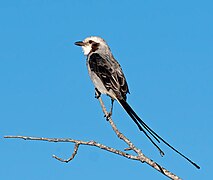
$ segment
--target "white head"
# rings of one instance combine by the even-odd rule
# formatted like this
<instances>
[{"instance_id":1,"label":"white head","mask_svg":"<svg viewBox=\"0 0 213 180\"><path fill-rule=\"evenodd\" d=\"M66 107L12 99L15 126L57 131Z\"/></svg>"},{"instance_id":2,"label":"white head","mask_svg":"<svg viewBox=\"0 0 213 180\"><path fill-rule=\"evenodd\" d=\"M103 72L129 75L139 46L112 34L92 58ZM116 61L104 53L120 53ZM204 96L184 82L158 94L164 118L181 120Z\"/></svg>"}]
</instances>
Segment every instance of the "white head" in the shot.
<instances>
[{"instance_id":1,"label":"white head","mask_svg":"<svg viewBox=\"0 0 213 180\"><path fill-rule=\"evenodd\" d=\"M88 56L91 52L104 51L104 52L106 51L110 51L110 50L107 44L102 38L95 36L92 36L88 37L82 41L75 42L75 45L83 47L82 48L85 56Z\"/></svg>"}]
</instances>

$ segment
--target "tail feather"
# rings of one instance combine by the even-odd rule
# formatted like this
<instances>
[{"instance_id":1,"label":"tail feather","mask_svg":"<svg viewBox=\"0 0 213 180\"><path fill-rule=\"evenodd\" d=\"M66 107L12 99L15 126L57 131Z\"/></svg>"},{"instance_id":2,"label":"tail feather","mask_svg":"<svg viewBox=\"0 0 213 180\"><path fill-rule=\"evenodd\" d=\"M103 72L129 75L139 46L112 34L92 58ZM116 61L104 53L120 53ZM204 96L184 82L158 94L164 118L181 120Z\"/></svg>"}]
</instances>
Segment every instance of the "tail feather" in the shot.
<instances>
[{"instance_id":1,"label":"tail feather","mask_svg":"<svg viewBox=\"0 0 213 180\"><path fill-rule=\"evenodd\" d=\"M156 139L156 141L160 143L159 139L156 137L155 136L147 127L142 124L139 123L141 122L137 120L131 111L131 110L133 111L132 109L125 100L119 100L119 101L122 106L126 111L138 127L140 131L142 131L145 135L152 143L159 151L162 157L164 154L164 153L161 149L153 140L147 133L145 130L145 129L149 132L152 137Z\"/></svg>"},{"instance_id":2,"label":"tail feather","mask_svg":"<svg viewBox=\"0 0 213 180\"><path fill-rule=\"evenodd\" d=\"M145 123L135 112L131 107L125 100L121 99L122 100L118 100L118 101L126 111L128 114L136 124L138 126L139 130L143 132L146 136L159 151L162 156L164 155L164 153L160 148L147 133L147 132L158 142L162 141L165 144L173 150L184 158L189 162L195 166L196 168L200 169L200 167L195 163L187 157L172 146L160 136Z\"/></svg>"}]
</instances>

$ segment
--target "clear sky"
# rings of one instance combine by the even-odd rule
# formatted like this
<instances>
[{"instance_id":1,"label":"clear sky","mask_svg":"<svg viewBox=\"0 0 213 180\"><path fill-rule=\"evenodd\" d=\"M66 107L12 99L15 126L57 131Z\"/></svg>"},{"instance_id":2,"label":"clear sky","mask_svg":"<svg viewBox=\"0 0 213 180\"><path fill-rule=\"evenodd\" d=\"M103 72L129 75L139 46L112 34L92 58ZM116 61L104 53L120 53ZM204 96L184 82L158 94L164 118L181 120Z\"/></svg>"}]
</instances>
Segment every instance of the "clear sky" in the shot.
<instances>
[{"instance_id":1,"label":"clear sky","mask_svg":"<svg viewBox=\"0 0 213 180\"><path fill-rule=\"evenodd\" d=\"M141 148L144 154L184 179L191 179L196 180L212 178L213 160L212 156L213 148L212 134L213 128L213 19L213 1L207 0L202 1L194 0L183 1L159 0L146 1L142 0L122 1L107 0L103 1L93 0L87 1L71 0L0 0L0 138L0 180L36 180L41 179L62 180L75 178L79 180L92 179L168 179L147 165L120 157L93 147L82 146L74 160L68 164L62 163L50 157L54 154L67 159L73 151L73 144L26 141L15 139L4 139L3 135L20 135L46 137L67 137L85 140L93 140L123 150L126 146L115 135L111 128L104 118L98 102L94 97L94 88L88 76L84 57L79 47L74 46L74 42L92 35L102 36L108 43L115 57L121 64L127 79L131 93L128 97L128 101L143 119L148 124L170 143L201 166L200 170L196 169L184 159L162 144L161 146L166 155L162 158L157 151L137 128L120 106L116 102L113 117L119 129L139 147ZM109 105L109 98L104 98L105 102Z\"/></svg>"}]
</instances>

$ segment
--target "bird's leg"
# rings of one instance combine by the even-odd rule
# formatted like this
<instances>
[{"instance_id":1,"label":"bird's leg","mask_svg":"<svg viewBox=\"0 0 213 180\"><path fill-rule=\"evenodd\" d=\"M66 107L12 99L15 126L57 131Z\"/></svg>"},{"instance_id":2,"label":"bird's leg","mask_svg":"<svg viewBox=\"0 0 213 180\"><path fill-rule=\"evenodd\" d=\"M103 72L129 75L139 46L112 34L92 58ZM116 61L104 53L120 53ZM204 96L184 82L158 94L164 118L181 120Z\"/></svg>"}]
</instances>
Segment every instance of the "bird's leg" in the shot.
<instances>
[{"instance_id":1,"label":"bird's leg","mask_svg":"<svg viewBox=\"0 0 213 180\"><path fill-rule=\"evenodd\" d=\"M96 88L95 89L95 98L98 99L101 95L100 91Z\"/></svg>"},{"instance_id":2,"label":"bird's leg","mask_svg":"<svg viewBox=\"0 0 213 180\"><path fill-rule=\"evenodd\" d=\"M111 98L111 106L109 114L111 116L112 115L113 107L114 99Z\"/></svg>"},{"instance_id":3,"label":"bird's leg","mask_svg":"<svg viewBox=\"0 0 213 180\"><path fill-rule=\"evenodd\" d=\"M105 116L107 121L108 121L108 118L112 116L113 107L114 99L111 98L111 105L110 112Z\"/></svg>"}]
</instances>

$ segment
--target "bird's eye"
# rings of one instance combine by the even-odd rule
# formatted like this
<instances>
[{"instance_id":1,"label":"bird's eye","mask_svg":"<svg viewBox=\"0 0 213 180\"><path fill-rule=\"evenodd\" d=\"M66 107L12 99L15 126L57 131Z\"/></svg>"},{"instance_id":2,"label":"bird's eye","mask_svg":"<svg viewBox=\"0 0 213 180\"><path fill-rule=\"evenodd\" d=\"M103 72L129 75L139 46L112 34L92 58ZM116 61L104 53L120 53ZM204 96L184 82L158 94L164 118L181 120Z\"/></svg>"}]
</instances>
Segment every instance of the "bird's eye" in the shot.
<instances>
[{"instance_id":1,"label":"bird's eye","mask_svg":"<svg viewBox=\"0 0 213 180\"><path fill-rule=\"evenodd\" d=\"M94 42L91 40L89 40L89 44L92 44Z\"/></svg>"}]
</instances>

